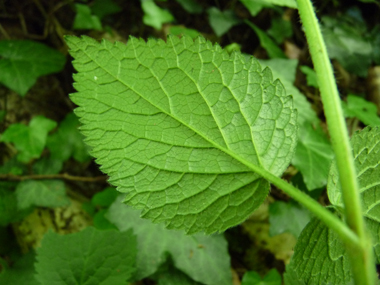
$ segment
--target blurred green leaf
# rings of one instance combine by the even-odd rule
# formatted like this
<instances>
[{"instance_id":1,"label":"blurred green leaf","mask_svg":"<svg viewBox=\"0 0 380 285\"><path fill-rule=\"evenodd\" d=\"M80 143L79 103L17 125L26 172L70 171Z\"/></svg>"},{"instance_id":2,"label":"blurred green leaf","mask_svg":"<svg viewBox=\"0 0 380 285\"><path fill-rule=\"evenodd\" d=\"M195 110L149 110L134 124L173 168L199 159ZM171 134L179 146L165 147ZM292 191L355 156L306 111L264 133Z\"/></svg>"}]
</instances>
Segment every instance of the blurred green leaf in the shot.
<instances>
[{"instance_id":1,"label":"blurred green leaf","mask_svg":"<svg viewBox=\"0 0 380 285\"><path fill-rule=\"evenodd\" d=\"M187 35L191 37L191 38L195 38L199 36L200 34L197 30L186 28L179 26L171 26L170 29L170 33L177 36L181 35Z\"/></svg>"},{"instance_id":2,"label":"blurred green leaf","mask_svg":"<svg viewBox=\"0 0 380 285\"><path fill-rule=\"evenodd\" d=\"M307 85L310 86L317 88L319 88L318 80L316 72L311 68L307 66L300 66L300 70L306 75Z\"/></svg>"},{"instance_id":3,"label":"blurred green leaf","mask_svg":"<svg viewBox=\"0 0 380 285\"><path fill-rule=\"evenodd\" d=\"M291 8L295 8L296 9L298 8L296 0L258 0L261 1L266 2L274 5L283 6Z\"/></svg>"},{"instance_id":4,"label":"blurred green leaf","mask_svg":"<svg viewBox=\"0 0 380 285\"><path fill-rule=\"evenodd\" d=\"M267 51L269 57L272 58L286 58L285 54L283 52L271 38L263 31L251 22L245 19L245 23L253 29L257 35L260 41L260 45Z\"/></svg>"},{"instance_id":5,"label":"blurred green leaf","mask_svg":"<svg viewBox=\"0 0 380 285\"><path fill-rule=\"evenodd\" d=\"M241 45L240 45L236 43L232 43L228 45L223 48L229 53L232 53L234 51L240 51L241 49Z\"/></svg>"},{"instance_id":6,"label":"blurred green leaf","mask_svg":"<svg viewBox=\"0 0 380 285\"><path fill-rule=\"evenodd\" d=\"M37 174L43 175L56 174L60 172L62 168L63 165L61 160L59 160L49 157L50 158L44 157L34 163L32 167L33 167L33 172Z\"/></svg>"},{"instance_id":7,"label":"blurred green leaf","mask_svg":"<svg viewBox=\"0 0 380 285\"><path fill-rule=\"evenodd\" d=\"M143 21L144 24L152 27L158 30L160 30L161 29L163 24L172 22L174 19L173 15L168 11L161 8L157 6L153 0L141 0L141 4L143 12L144 12Z\"/></svg>"},{"instance_id":8,"label":"blurred green leaf","mask_svg":"<svg viewBox=\"0 0 380 285\"><path fill-rule=\"evenodd\" d=\"M19 152L17 157L19 161L27 163L32 159L39 158L45 146L48 132L56 127L56 122L46 118L42 116L35 116L30 122L29 126L21 124L13 124L8 127L5 131L0 138L0 141L6 142L10 142L14 143L15 147Z\"/></svg>"},{"instance_id":9,"label":"blurred green leaf","mask_svg":"<svg viewBox=\"0 0 380 285\"><path fill-rule=\"evenodd\" d=\"M57 132L49 136L47 140L47 146L50 151L52 159L64 161L68 160L72 156L77 162L83 162L88 161L90 157L87 150L87 146L83 143L84 136L80 133L78 129L80 124L77 117L73 113L69 113L65 118L60 124Z\"/></svg>"},{"instance_id":10,"label":"blurred green leaf","mask_svg":"<svg viewBox=\"0 0 380 285\"><path fill-rule=\"evenodd\" d=\"M309 211L305 208L296 203L291 201L286 203L281 201L276 201L269 205L269 219L270 227L269 232L270 236L281 234L287 232L292 234L297 238L303 229L311 219L311 215Z\"/></svg>"},{"instance_id":11,"label":"blurred green leaf","mask_svg":"<svg viewBox=\"0 0 380 285\"><path fill-rule=\"evenodd\" d=\"M380 48L377 47L380 47L380 24L377 24L373 29L371 32L371 38L373 50L373 61L378 65L380 65ZM376 1L378 0L373 0Z\"/></svg>"},{"instance_id":12,"label":"blurred green leaf","mask_svg":"<svg viewBox=\"0 0 380 285\"><path fill-rule=\"evenodd\" d=\"M271 269L263 278L256 272L253 271L249 271L244 274L241 285L280 285L282 284L282 280L281 276L276 269Z\"/></svg>"},{"instance_id":13,"label":"blurred green leaf","mask_svg":"<svg viewBox=\"0 0 380 285\"><path fill-rule=\"evenodd\" d=\"M212 7L207 10L207 12L209 16L209 22L213 30L218 37L219 37L226 33L231 27L240 23L240 22L233 12L234 11L228 10L220 11L217 7Z\"/></svg>"},{"instance_id":14,"label":"blurred green leaf","mask_svg":"<svg viewBox=\"0 0 380 285\"><path fill-rule=\"evenodd\" d=\"M329 56L339 61L339 62L346 70L359 76L366 77L368 72L368 69L372 61L373 53L373 49L367 33L367 29L363 23L355 18L346 15L344 16L335 18L327 16L322 17L322 30Z\"/></svg>"},{"instance_id":15,"label":"blurred green leaf","mask_svg":"<svg viewBox=\"0 0 380 285\"><path fill-rule=\"evenodd\" d=\"M0 275L0 284L13 285L19 285L24 284L33 285L37 285L41 284L35 279L35 271L34 266L35 254L33 251L29 251L28 253L22 256L14 262L12 266L8 268L3 269Z\"/></svg>"},{"instance_id":16,"label":"blurred green leaf","mask_svg":"<svg viewBox=\"0 0 380 285\"><path fill-rule=\"evenodd\" d=\"M105 215L107 211L106 209L101 209L100 211L96 212L94 216L93 217L93 223L94 227L100 230L106 230L113 229L117 229L117 227L113 224L107 219L106 219Z\"/></svg>"},{"instance_id":17,"label":"blurred green leaf","mask_svg":"<svg viewBox=\"0 0 380 285\"><path fill-rule=\"evenodd\" d=\"M35 83L38 77L52 73L61 71L64 66L66 60L65 56L56 50L37 42L26 40L2 40L0 43L0 82L10 89L22 96L24 96L27 92Z\"/></svg>"},{"instance_id":18,"label":"blurred green leaf","mask_svg":"<svg viewBox=\"0 0 380 285\"><path fill-rule=\"evenodd\" d=\"M129 228L132 228L137 237L138 247L136 281L155 273L160 265L164 263L167 258L165 253L169 253L173 260L174 265L193 279L204 284L226 284L230 285L232 281L230 266L230 259L227 248L227 243L222 235L215 235L207 236L203 234L185 235L183 231L166 230L163 224L154 224L147 220L140 218L140 211L134 209L122 203L123 197L119 196L117 200L110 207L106 217L119 228L120 231L124 231Z\"/></svg>"},{"instance_id":19,"label":"blurred green leaf","mask_svg":"<svg viewBox=\"0 0 380 285\"><path fill-rule=\"evenodd\" d=\"M113 0L95 0L91 8L92 13L96 16L101 20L105 17L109 15L117 13L121 11L121 10L120 6L116 4Z\"/></svg>"},{"instance_id":20,"label":"blurred green leaf","mask_svg":"<svg viewBox=\"0 0 380 285\"><path fill-rule=\"evenodd\" d=\"M295 154L292 160L292 164L299 170L302 172L306 186L310 191L324 186L327 184L327 179L331 162L334 156L334 154L330 143L326 135L319 126L313 128L313 125L309 123L303 123L299 128L298 143Z\"/></svg>"},{"instance_id":21,"label":"blurred green leaf","mask_svg":"<svg viewBox=\"0 0 380 285\"><path fill-rule=\"evenodd\" d=\"M90 201L88 201L83 203L82 204L82 209L85 210L92 218L95 214L97 209L96 208Z\"/></svg>"},{"instance_id":22,"label":"blurred green leaf","mask_svg":"<svg viewBox=\"0 0 380 285\"><path fill-rule=\"evenodd\" d=\"M370 125L374 126L376 125L380 125L380 119L377 113L377 108L375 104L366 100L365 99L355 95L349 94L347 98L347 102L341 101L345 117L350 118L355 117L357 118L366 125Z\"/></svg>"},{"instance_id":23,"label":"blurred green leaf","mask_svg":"<svg viewBox=\"0 0 380 285\"><path fill-rule=\"evenodd\" d=\"M1 165L0 166L0 174L7 174L20 175L27 171L27 169L26 165L17 160L17 157L15 156Z\"/></svg>"},{"instance_id":24,"label":"blurred green leaf","mask_svg":"<svg viewBox=\"0 0 380 285\"><path fill-rule=\"evenodd\" d=\"M5 188L0 185L0 226L5 226L9 224L10 223L16 222L20 220L30 213L31 209L27 209L22 211L18 210L17 199L15 192L11 190Z\"/></svg>"},{"instance_id":25,"label":"blurred green leaf","mask_svg":"<svg viewBox=\"0 0 380 285\"><path fill-rule=\"evenodd\" d=\"M94 206L108 207L114 202L118 195L118 193L114 187L107 187L102 191L97 193L92 197L91 202Z\"/></svg>"},{"instance_id":26,"label":"blurred green leaf","mask_svg":"<svg viewBox=\"0 0 380 285\"><path fill-rule=\"evenodd\" d=\"M43 284L65 285L70 284L127 284L132 277L135 270L136 248L136 239L131 230L121 233L115 230L108 230L104 231L98 230L92 227L88 227L80 232L72 234L62 235L49 231L44 237L41 244L37 251L35 268L37 272L36 279Z\"/></svg>"},{"instance_id":27,"label":"blurred green leaf","mask_svg":"<svg viewBox=\"0 0 380 285\"><path fill-rule=\"evenodd\" d=\"M4 110L0 110L0 121L1 123L4 119L6 115L6 111Z\"/></svg>"},{"instance_id":28,"label":"blurred green leaf","mask_svg":"<svg viewBox=\"0 0 380 285\"><path fill-rule=\"evenodd\" d=\"M240 0L240 1L249 11L252 16L256 16L263 8L271 7L273 6L269 3L263 0L264 1L258 0Z\"/></svg>"},{"instance_id":29,"label":"blurred green leaf","mask_svg":"<svg viewBox=\"0 0 380 285\"><path fill-rule=\"evenodd\" d=\"M285 20L281 17L274 17L271 22L271 26L270 29L266 32L278 43L276 44L281 44L284 40L285 39L291 37L293 33L292 26L290 20Z\"/></svg>"},{"instance_id":30,"label":"blurred green leaf","mask_svg":"<svg viewBox=\"0 0 380 285\"><path fill-rule=\"evenodd\" d=\"M176 0L187 12L195 14L199 14L202 13L203 9L202 6L193 0Z\"/></svg>"},{"instance_id":31,"label":"blurred green leaf","mask_svg":"<svg viewBox=\"0 0 380 285\"><path fill-rule=\"evenodd\" d=\"M65 206L70 204L70 200L66 195L65 186L64 182L59 180L27 180L21 182L17 185L16 192L18 204L19 209L24 209L28 208L32 206L49 207L56 207Z\"/></svg>"},{"instance_id":32,"label":"blurred green leaf","mask_svg":"<svg viewBox=\"0 0 380 285\"><path fill-rule=\"evenodd\" d=\"M82 4L75 4L76 15L74 21L73 25L73 29L84 29L93 30L91 29L98 30L102 30L102 25L100 20L98 16L92 14L90 7L86 5Z\"/></svg>"},{"instance_id":33,"label":"blurred green leaf","mask_svg":"<svg viewBox=\"0 0 380 285\"><path fill-rule=\"evenodd\" d=\"M158 285L202 285L202 283L199 283L193 280L185 274L173 266L169 266L171 267L166 268L166 270L160 270L160 272L156 273L152 278L157 281Z\"/></svg>"}]
</instances>

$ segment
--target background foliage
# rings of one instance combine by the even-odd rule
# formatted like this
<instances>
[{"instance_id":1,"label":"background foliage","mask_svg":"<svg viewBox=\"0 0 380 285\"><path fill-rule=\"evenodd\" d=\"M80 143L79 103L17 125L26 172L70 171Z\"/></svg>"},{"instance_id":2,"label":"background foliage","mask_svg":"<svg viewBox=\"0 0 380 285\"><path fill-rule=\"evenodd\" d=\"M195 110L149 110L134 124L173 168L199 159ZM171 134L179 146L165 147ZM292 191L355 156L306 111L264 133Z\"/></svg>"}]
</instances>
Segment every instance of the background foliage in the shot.
<instances>
[{"instance_id":1,"label":"background foliage","mask_svg":"<svg viewBox=\"0 0 380 285\"><path fill-rule=\"evenodd\" d=\"M299 246L313 235L326 235L331 244L314 244L310 251L319 252L326 251L341 260L341 265L332 264L340 273L333 278L347 282L351 279L343 247L334 243L333 234L303 208L273 186L263 205L244 223L218 235L206 236L202 234L187 237L182 231L168 231L163 227L139 218L139 212L119 203L122 197L106 182L107 178L90 157L79 128L79 121L72 111L75 107L67 95L75 91L72 86L73 69L63 35L88 35L96 39L127 42L128 36L165 39L168 34L196 37L200 35L232 52L237 49L245 56L253 55L259 59L262 67L270 66L274 79L279 78L298 109L298 142L292 162L283 177L324 205L330 202L339 208L339 190L332 187L335 181L327 181L333 156L325 123L316 79L294 1L288 0L226 0L212 1L180 0L154 1L90 0L20 1L2 0L0 6L0 284L66 284L74 280L80 284L126 284L131 281L143 284L281 284L286 265L291 269L284 280L291 284L310 264L296 256L289 262L296 240L300 240ZM316 3L329 53L333 63L350 134L367 126L380 126L379 110L380 106L380 25L378 18L380 7L377 1L324 1ZM373 138L364 131L353 143L363 140L370 144ZM374 216L368 211L366 217L370 223ZM376 158L369 158L364 164L377 162ZM370 231L378 231L375 224ZM354 147L354 153L362 151Z\"/></svg>"}]
</instances>

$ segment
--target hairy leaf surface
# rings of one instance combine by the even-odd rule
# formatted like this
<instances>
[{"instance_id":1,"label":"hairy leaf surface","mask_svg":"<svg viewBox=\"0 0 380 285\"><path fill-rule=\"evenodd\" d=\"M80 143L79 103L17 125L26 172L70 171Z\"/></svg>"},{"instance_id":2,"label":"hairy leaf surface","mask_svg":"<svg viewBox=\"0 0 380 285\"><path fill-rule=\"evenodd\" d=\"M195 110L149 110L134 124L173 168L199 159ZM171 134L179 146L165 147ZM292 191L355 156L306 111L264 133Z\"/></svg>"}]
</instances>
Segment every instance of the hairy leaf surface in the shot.
<instances>
[{"instance_id":1,"label":"hairy leaf surface","mask_svg":"<svg viewBox=\"0 0 380 285\"><path fill-rule=\"evenodd\" d=\"M268 192L269 183L252 170L260 168L280 176L289 163L294 151L296 140L296 116L291 97L287 95L281 83L273 80L270 69L262 69L256 58L247 59L239 53L230 54L200 37L194 41L188 37L169 37L167 43L161 40L151 40L147 42L131 37L127 45L118 42L114 44L104 40L100 43L87 37L79 38L71 36L66 39L75 60L73 64L79 73L75 75L77 93L71 95L72 100L80 106L76 111L83 124L82 130L102 170L110 176L110 182L118 187L119 191L127 193L126 203L143 209L142 216L158 222L165 222L169 228L182 228L191 233L204 230L209 233L224 230L241 222L262 202Z\"/></svg>"}]
</instances>

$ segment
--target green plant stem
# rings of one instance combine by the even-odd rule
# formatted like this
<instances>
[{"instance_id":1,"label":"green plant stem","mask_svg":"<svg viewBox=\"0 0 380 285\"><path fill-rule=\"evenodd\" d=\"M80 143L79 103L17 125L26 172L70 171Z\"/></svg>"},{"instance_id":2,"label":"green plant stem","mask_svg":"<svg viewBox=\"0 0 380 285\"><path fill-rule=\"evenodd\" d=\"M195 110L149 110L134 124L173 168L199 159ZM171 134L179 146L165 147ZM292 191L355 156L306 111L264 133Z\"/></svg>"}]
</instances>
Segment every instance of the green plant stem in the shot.
<instances>
[{"instance_id":1,"label":"green plant stem","mask_svg":"<svg viewBox=\"0 0 380 285\"><path fill-rule=\"evenodd\" d=\"M299 12L309 46L310 52L317 75L325 114L333 148L336 158L342 189L343 200L345 207L345 215L347 223L352 230L356 233L360 241L360 253L356 251L356 256L351 256L352 266L354 270L354 277L357 284L374 284L376 275L373 260L373 252L371 243L366 231L361 206L361 201L353 157L346 126L341 106L340 99L334 77L332 67L330 62L317 18L310 0L297 0ZM354 251L349 251L353 255Z\"/></svg>"},{"instance_id":2,"label":"green plant stem","mask_svg":"<svg viewBox=\"0 0 380 285\"><path fill-rule=\"evenodd\" d=\"M264 170L265 171L254 170L259 174L276 186L281 189L291 197L303 205L313 213L317 217L321 220L330 228L336 232L343 241L347 244L353 245L356 248L360 243L358 236L337 217L333 214L326 208L313 199L308 195L302 192L298 189L280 178Z\"/></svg>"}]
</instances>

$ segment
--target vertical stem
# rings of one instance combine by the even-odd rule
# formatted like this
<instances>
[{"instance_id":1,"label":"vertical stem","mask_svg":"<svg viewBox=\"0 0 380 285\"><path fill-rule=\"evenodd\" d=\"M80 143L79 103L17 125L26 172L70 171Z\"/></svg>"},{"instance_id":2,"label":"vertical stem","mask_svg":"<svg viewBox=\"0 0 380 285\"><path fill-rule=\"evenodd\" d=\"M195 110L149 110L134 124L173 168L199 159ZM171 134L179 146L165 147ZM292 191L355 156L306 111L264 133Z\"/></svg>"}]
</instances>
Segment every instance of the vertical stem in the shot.
<instances>
[{"instance_id":1,"label":"vertical stem","mask_svg":"<svg viewBox=\"0 0 380 285\"><path fill-rule=\"evenodd\" d=\"M352 230L356 233L360 241L360 247L355 251L349 251L351 256L351 263L354 270L354 277L357 284L374 284L376 276L373 260L373 252L370 240L367 235L364 222L362 215L361 201L357 179L357 176L346 126L341 106L340 99L334 77L332 68L321 32L320 27L310 0L297 0L299 12L309 46L310 52L318 78L324 110L334 152L335 152L342 190L343 201L345 206L345 215L347 223Z\"/></svg>"}]
</instances>

